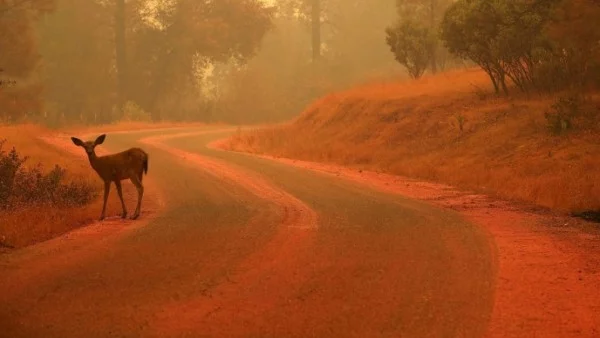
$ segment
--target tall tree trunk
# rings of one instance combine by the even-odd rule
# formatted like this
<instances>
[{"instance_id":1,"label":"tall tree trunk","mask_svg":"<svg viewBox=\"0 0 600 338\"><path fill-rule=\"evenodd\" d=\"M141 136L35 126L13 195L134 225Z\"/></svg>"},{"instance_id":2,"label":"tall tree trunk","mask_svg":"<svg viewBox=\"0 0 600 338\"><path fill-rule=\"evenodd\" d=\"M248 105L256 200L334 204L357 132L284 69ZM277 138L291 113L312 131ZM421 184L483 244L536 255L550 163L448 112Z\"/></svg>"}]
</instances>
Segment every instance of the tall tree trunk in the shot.
<instances>
[{"instance_id":1,"label":"tall tree trunk","mask_svg":"<svg viewBox=\"0 0 600 338\"><path fill-rule=\"evenodd\" d=\"M125 0L116 0L115 13L115 47L116 57L117 79L118 109L121 114L127 99L127 58L126 53L125 30Z\"/></svg>"},{"instance_id":2,"label":"tall tree trunk","mask_svg":"<svg viewBox=\"0 0 600 338\"><path fill-rule=\"evenodd\" d=\"M321 53L321 24L320 20L321 16L320 0L312 0L312 9L311 13L312 27L312 53L313 63L320 59Z\"/></svg>"},{"instance_id":3,"label":"tall tree trunk","mask_svg":"<svg viewBox=\"0 0 600 338\"><path fill-rule=\"evenodd\" d=\"M437 52L438 40L435 35L432 39L430 48L431 48L430 52L431 60L431 71L433 74L437 73ZM430 0L430 31L432 34L437 31L437 27L436 20L435 11L437 3L437 0Z\"/></svg>"}]
</instances>

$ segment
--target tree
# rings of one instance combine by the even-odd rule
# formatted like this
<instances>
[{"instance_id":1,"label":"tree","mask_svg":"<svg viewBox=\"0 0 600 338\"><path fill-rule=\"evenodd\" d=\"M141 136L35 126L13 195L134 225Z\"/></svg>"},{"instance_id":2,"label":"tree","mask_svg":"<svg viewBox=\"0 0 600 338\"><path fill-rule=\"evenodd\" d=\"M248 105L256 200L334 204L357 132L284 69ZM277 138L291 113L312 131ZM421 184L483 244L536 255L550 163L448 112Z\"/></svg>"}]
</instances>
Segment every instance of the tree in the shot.
<instances>
[{"instance_id":1,"label":"tree","mask_svg":"<svg viewBox=\"0 0 600 338\"><path fill-rule=\"evenodd\" d=\"M288 18L295 18L308 23L310 27L310 45L312 56L312 62L314 63L321 59L322 53L322 44L323 38L322 34L325 11L324 4L326 5L331 1L325 0L276 0L278 15L282 15Z\"/></svg>"},{"instance_id":2,"label":"tree","mask_svg":"<svg viewBox=\"0 0 600 338\"><path fill-rule=\"evenodd\" d=\"M53 10L54 2L49 0L23 0L15 2L4 0L0 0L0 51L0 66L4 71L6 76L21 78L26 78L35 68L39 59L36 51L36 47L35 33L33 27L34 22L43 15Z\"/></svg>"},{"instance_id":3,"label":"tree","mask_svg":"<svg viewBox=\"0 0 600 338\"><path fill-rule=\"evenodd\" d=\"M129 63L130 95L144 110L152 112L155 120L179 112L181 118L188 116L195 105L187 103L185 109L181 106L190 99L196 99L200 96L199 79L205 65L234 59L242 62L254 56L265 34L271 26L272 9L259 0L223 0L217 1L201 0L186 0L168 1L164 0L157 5L151 17L152 24L142 23L130 36Z\"/></svg>"},{"instance_id":4,"label":"tree","mask_svg":"<svg viewBox=\"0 0 600 338\"><path fill-rule=\"evenodd\" d=\"M370 79L379 79L383 76L391 76L397 74L397 64L380 34L395 17L395 6L393 1L353 0L320 0L321 13L320 24L320 62L313 62L313 26L311 0L276 0L277 8L273 16L273 27L265 37L256 56L243 65L231 61L216 65L217 69L207 75L205 87L213 116L229 122L271 122L288 120L302 111L310 102L327 93Z\"/></svg>"},{"instance_id":5,"label":"tree","mask_svg":"<svg viewBox=\"0 0 600 338\"><path fill-rule=\"evenodd\" d=\"M576 0L561 0L551 13L551 18L544 29L553 46L554 51L550 69L554 85L559 80L569 86L573 86L579 89L584 89L590 85L600 85L600 37L600 27L596 23L600 18L600 1Z\"/></svg>"},{"instance_id":6,"label":"tree","mask_svg":"<svg viewBox=\"0 0 600 338\"><path fill-rule=\"evenodd\" d=\"M39 112L42 106L41 93L41 87L31 76L38 66L39 60L33 24L46 13L53 11L54 2L50 0L30 0L12 1L0 0L0 51L0 67L3 71L3 77L0 81L16 85L10 86L3 86L0 90L0 119L14 121L30 113Z\"/></svg>"},{"instance_id":7,"label":"tree","mask_svg":"<svg viewBox=\"0 0 600 338\"><path fill-rule=\"evenodd\" d=\"M155 118L186 119L196 118L201 115L199 108L201 101L200 79L203 70L208 64L228 59L246 60L253 56L270 25L271 11L258 0L223 0L219 1L197 0L127 0L124 4L119 0L60 0L57 12L47 18L39 26L43 59L43 79L47 89L45 96L56 114L71 122L104 123L122 118L122 106L139 106Z\"/></svg>"},{"instance_id":8,"label":"tree","mask_svg":"<svg viewBox=\"0 0 600 338\"><path fill-rule=\"evenodd\" d=\"M464 59L470 59L481 67L489 76L497 94L501 89L507 92L506 81L506 76L496 49L494 40L497 35L500 23L500 19L492 4L485 1L478 1L460 0L449 8L444 17L441 28L441 33L443 41L450 52Z\"/></svg>"},{"instance_id":9,"label":"tree","mask_svg":"<svg viewBox=\"0 0 600 338\"><path fill-rule=\"evenodd\" d=\"M388 75L390 67L394 66L394 61L385 42L381 37L381 33L394 18L394 2L386 0L319 0L320 20L315 19L311 0L276 0L278 17L285 17L286 21L295 22L305 26L308 40L303 42L309 52L319 51L321 65L313 69L318 75L331 78L334 82L347 83L363 79L366 72L380 72ZM315 33L317 22L319 26L318 44Z\"/></svg>"},{"instance_id":10,"label":"tree","mask_svg":"<svg viewBox=\"0 0 600 338\"><path fill-rule=\"evenodd\" d=\"M114 10L107 4L103 4L97 1L60 0L55 11L38 24L38 34L40 38L40 51L42 58L42 78L45 89L44 96L48 104L52 121L47 122L60 123L63 118L70 122L87 123L105 123L113 121L112 107L117 104L117 96L114 37Z\"/></svg>"},{"instance_id":11,"label":"tree","mask_svg":"<svg viewBox=\"0 0 600 338\"><path fill-rule=\"evenodd\" d=\"M386 41L398 62L407 68L410 76L415 79L420 78L427 68L433 56L431 52L434 38L428 28L422 27L411 21L404 21L391 28L386 29Z\"/></svg>"},{"instance_id":12,"label":"tree","mask_svg":"<svg viewBox=\"0 0 600 338\"><path fill-rule=\"evenodd\" d=\"M114 26L115 36L115 48L116 62L118 103L117 108L120 113L122 113L125 104L128 98L127 95L127 82L128 78L127 73L127 57L125 37L126 27L126 11L125 0L116 0L115 7L115 22Z\"/></svg>"},{"instance_id":13,"label":"tree","mask_svg":"<svg viewBox=\"0 0 600 338\"><path fill-rule=\"evenodd\" d=\"M441 48L437 32L444 13L453 0L396 0L396 8L398 16L398 22L396 27L402 26L405 23L411 21L413 26L417 25L424 29L428 29L431 36L428 49L430 63L429 67L432 73L436 73L441 68L445 67L445 60L444 55L447 53Z\"/></svg>"},{"instance_id":14,"label":"tree","mask_svg":"<svg viewBox=\"0 0 600 338\"><path fill-rule=\"evenodd\" d=\"M312 36L312 52L313 62L316 62L321 56L321 0L311 0L311 14Z\"/></svg>"},{"instance_id":15,"label":"tree","mask_svg":"<svg viewBox=\"0 0 600 338\"><path fill-rule=\"evenodd\" d=\"M500 0L459 0L449 8L444 17L441 28L442 39L449 50L461 58L470 59L480 66L489 76L497 93L501 91L508 94L507 79L510 79L521 91L528 91L539 85L537 78L540 67L547 63L554 52L543 30L549 19L555 0L521 0L508 2Z\"/></svg>"}]
</instances>

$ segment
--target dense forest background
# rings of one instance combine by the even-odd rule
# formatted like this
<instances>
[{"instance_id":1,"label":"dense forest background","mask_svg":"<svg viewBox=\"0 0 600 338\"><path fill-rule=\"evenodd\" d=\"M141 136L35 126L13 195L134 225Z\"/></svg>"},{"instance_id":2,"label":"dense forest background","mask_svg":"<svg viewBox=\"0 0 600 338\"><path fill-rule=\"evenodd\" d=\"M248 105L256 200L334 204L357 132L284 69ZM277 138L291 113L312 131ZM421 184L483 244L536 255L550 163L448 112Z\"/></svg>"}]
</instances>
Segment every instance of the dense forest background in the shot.
<instances>
[{"instance_id":1,"label":"dense forest background","mask_svg":"<svg viewBox=\"0 0 600 338\"><path fill-rule=\"evenodd\" d=\"M394 2L358 0L354 1L331 0L320 3L321 52L318 67L313 61L312 45L311 4L294 0L283 0L272 3L255 0L200 1L196 0L0 0L0 65L6 82L0 90L0 119L14 123L26 118L54 125L69 123L105 123L123 119L224 121L233 122L281 121L295 115L311 100L329 90L395 69L400 70L386 46L382 33L394 16Z\"/></svg>"},{"instance_id":2,"label":"dense forest background","mask_svg":"<svg viewBox=\"0 0 600 338\"><path fill-rule=\"evenodd\" d=\"M476 64L485 70L498 94L508 94L512 86L523 92L589 88L597 84L600 32L597 23L600 16L600 2L592 0L488 0L219 0L0 0L0 121L7 123L31 121L53 126L68 124L96 124L127 120L159 120L246 123L283 121L295 116L311 101L328 92L363 82L410 76L416 79L428 71L433 73L454 67Z\"/></svg>"}]
</instances>

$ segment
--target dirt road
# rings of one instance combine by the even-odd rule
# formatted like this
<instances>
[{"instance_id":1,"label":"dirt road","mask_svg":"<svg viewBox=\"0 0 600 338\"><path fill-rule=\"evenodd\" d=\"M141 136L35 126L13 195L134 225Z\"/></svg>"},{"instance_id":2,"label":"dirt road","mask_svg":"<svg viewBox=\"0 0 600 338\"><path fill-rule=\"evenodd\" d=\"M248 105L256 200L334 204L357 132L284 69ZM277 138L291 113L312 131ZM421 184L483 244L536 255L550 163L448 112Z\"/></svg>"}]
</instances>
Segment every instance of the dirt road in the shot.
<instances>
[{"instance_id":1,"label":"dirt road","mask_svg":"<svg viewBox=\"0 0 600 338\"><path fill-rule=\"evenodd\" d=\"M114 151L139 144L151 154L147 193L162 203L150 203L139 221L108 220L58 239L0 256L0 337L460 337L503 336L495 319L500 270L496 243L488 230L471 223L456 212L361 185L355 182L265 159L207 148L207 144L226 135L231 131L180 130L109 134L105 147ZM516 330L510 336L532 337L531 332ZM116 216L120 210L110 210Z\"/></svg>"}]
</instances>

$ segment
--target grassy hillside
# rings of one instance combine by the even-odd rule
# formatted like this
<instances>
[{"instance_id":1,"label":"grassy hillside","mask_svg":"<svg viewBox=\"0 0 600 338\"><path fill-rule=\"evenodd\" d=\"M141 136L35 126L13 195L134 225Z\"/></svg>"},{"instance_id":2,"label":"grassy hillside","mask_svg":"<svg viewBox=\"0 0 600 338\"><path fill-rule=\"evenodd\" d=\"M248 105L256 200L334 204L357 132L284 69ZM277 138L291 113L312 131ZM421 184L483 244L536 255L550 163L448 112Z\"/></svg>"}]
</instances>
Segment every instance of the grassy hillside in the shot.
<instances>
[{"instance_id":1,"label":"grassy hillside","mask_svg":"<svg viewBox=\"0 0 600 338\"><path fill-rule=\"evenodd\" d=\"M575 128L559 135L552 134L544 113L550 110L557 97L533 95L525 97L498 98L492 95L488 77L478 69L450 72L414 81L372 84L329 95L314 103L298 118L289 124L240 133L224 145L230 149L307 160L334 163L366 169L372 169L427 180L446 183L462 188L483 192L503 198L521 200L563 211L600 209L600 136L597 117L600 108L598 97L592 97L576 110L576 116L571 119Z\"/></svg>"}]
</instances>

